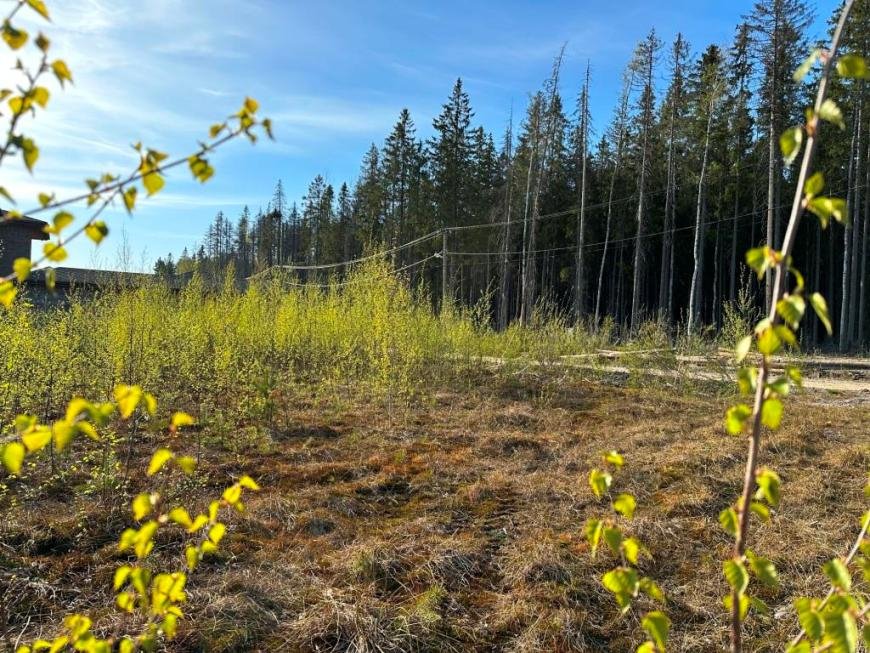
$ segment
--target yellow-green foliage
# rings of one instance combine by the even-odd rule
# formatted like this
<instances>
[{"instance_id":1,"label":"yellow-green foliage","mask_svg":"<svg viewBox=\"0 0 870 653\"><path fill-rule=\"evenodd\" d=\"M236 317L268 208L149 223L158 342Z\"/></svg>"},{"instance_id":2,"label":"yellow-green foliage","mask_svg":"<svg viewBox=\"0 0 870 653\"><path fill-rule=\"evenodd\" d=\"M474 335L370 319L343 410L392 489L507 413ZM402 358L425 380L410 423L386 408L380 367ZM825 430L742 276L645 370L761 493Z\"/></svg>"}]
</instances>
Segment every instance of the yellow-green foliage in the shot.
<instances>
[{"instance_id":1,"label":"yellow-green foliage","mask_svg":"<svg viewBox=\"0 0 870 653\"><path fill-rule=\"evenodd\" d=\"M569 329L557 316L541 317L529 328L516 325L499 334L488 327L486 317L454 307L435 315L424 293L416 293L384 263L373 262L351 274L345 281L324 287L275 278L258 282L242 293L230 282L215 290L196 277L179 293L157 282L135 290L106 290L94 299L74 298L69 307L42 311L27 304L25 297L0 315L0 365L4 371L0 394L0 417L7 421L20 412L39 414L58 412L67 396L106 396L119 381L156 389L165 404L196 409L204 404L216 410L247 410L258 402L268 401L271 390L297 384L327 392L361 392L374 398L407 398L420 391L424 383L465 365L479 364L480 357L510 359L522 356L543 361L559 355L586 351L601 345L584 329Z\"/></svg>"}]
</instances>

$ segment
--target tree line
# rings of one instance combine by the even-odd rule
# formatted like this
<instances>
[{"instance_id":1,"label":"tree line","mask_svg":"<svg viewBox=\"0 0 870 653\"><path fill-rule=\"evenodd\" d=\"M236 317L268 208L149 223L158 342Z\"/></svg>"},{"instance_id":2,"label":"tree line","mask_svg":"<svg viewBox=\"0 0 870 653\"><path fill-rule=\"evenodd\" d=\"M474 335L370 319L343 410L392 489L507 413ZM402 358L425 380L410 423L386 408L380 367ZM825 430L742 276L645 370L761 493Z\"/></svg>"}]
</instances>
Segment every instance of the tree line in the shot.
<instances>
[{"instance_id":1,"label":"tree line","mask_svg":"<svg viewBox=\"0 0 870 653\"><path fill-rule=\"evenodd\" d=\"M779 134L800 120L808 92L792 77L812 48L808 33L814 15L804 0L760 0L735 29L731 44L694 50L681 33L665 45L653 29L637 45L623 75L622 88L612 115L597 135L589 108L591 65L580 80L563 79L562 50L540 89L531 94L522 118L511 115L498 139L475 121L470 99L459 78L425 140L419 138L410 111L403 109L381 148L373 143L364 156L357 180L335 187L318 174L299 203L288 203L280 180L265 210L253 214L246 208L235 221L219 212L196 252L157 261L157 272L171 274L193 269L220 270L231 260L242 278L276 266L306 266L345 262L375 251L386 251L393 265L427 285L436 304L446 297L469 305L485 301L495 324L502 328L514 320L531 321L538 306L553 306L577 319L597 323L608 317L631 331L650 318L689 332L722 325L728 302L765 309L770 301L771 278L756 280L743 262L743 252L766 241L778 249L795 177L780 155ZM870 221L870 124L864 80L837 79L830 95L844 110L841 129L828 134L819 153L821 167L828 171L828 186L847 197L849 224L822 230L811 220L802 225L794 255L796 266L808 272L807 285L826 294L837 323L833 344L846 351L868 342L867 287L868 228ZM870 7L858 5L844 37L843 51L867 55L870 36ZM820 344L825 332L816 325L808 325L802 336L808 345Z\"/></svg>"}]
</instances>

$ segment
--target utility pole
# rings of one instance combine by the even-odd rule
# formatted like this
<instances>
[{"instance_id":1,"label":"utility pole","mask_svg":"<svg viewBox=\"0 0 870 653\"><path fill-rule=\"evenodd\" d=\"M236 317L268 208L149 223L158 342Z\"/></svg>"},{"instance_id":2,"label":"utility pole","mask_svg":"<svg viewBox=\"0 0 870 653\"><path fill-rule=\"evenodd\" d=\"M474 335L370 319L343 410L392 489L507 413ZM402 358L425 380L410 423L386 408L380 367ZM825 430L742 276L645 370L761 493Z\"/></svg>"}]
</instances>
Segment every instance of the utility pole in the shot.
<instances>
[{"instance_id":1,"label":"utility pole","mask_svg":"<svg viewBox=\"0 0 870 653\"><path fill-rule=\"evenodd\" d=\"M442 271L442 299L441 310L443 311L447 304L449 295L448 290L448 249L447 251L448 232L448 228L442 228L442 250L441 254L442 264L441 263Z\"/></svg>"}]
</instances>

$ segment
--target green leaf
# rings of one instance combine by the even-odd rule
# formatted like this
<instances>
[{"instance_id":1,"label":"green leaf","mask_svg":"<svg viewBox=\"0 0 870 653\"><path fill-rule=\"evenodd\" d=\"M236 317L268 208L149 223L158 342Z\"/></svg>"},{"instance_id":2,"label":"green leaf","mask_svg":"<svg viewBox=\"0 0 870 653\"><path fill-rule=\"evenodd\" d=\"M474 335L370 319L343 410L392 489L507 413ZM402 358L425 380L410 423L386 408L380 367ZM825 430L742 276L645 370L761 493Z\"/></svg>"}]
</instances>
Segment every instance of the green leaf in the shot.
<instances>
[{"instance_id":1,"label":"green leaf","mask_svg":"<svg viewBox=\"0 0 870 653\"><path fill-rule=\"evenodd\" d=\"M750 569L755 576L764 584L771 587L778 587L778 575L775 566L771 560L765 557L758 556L747 550L747 559Z\"/></svg>"},{"instance_id":2,"label":"green leaf","mask_svg":"<svg viewBox=\"0 0 870 653\"><path fill-rule=\"evenodd\" d=\"M592 518L586 522L585 529L585 536L590 545L591 555L595 557L603 531L604 525L600 520Z\"/></svg>"},{"instance_id":3,"label":"green leaf","mask_svg":"<svg viewBox=\"0 0 870 653\"><path fill-rule=\"evenodd\" d=\"M52 70L62 87L64 86L66 81L72 82L72 75L65 61L59 59L52 62L51 66Z\"/></svg>"},{"instance_id":4,"label":"green leaf","mask_svg":"<svg viewBox=\"0 0 870 653\"><path fill-rule=\"evenodd\" d=\"M143 175L142 179L143 185L147 192L148 196L152 196L161 190L165 186L165 181L161 175L157 172L152 171Z\"/></svg>"},{"instance_id":5,"label":"green leaf","mask_svg":"<svg viewBox=\"0 0 870 653\"><path fill-rule=\"evenodd\" d=\"M105 222L101 220L96 220L85 226L85 232L88 238L98 245L99 245L108 233L108 228Z\"/></svg>"},{"instance_id":6,"label":"green leaf","mask_svg":"<svg viewBox=\"0 0 870 653\"><path fill-rule=\"evenodd\" d=\"M28 138L22 138L20 141L20 148L22 153L22 157L26 167L31 172L39 156L39 150L32 139Z\"/></svg>"},{"instance_id":7,"label":"green leaf","mask_svg":"<svg viewBox=\"0 0 870 653\"><path fill-rule=\"evenodd\" d=\"M588 481L591 488L596 497L601 498L610 487L612 482L612 477L608 472L595 469L593 469L589 475Z\"/></svg>"},{"instance_id":8,"label":"green leaf","mask_svg":"<svg viewBox=\"0 0 870 653\"><path fill-rule=\"evenodd\" d=\"M24 282L29 277L32 267L31 259L22 257L15 260L13 264L13 270L19 282Z\"/></svg>"},{"instance_id":9,"label":"green leaf","mask_svg":"<svg viewBox=\"0 0 870 653\"><path fill-rule=\"evenodd\" d=\"M640 590L652 599L663 604L665 601L665 596L659 585L651 579L647 577L640 578L639 586Z\"/></svg>"},{"instance_id":10,"label":"green leaf","mask_svg":"<svg viewBox=\"0 0 870 653\"><path fill-rule=\"evenodd\" d=\"M185 528L189 528L193 522L187 510L182 507L176 507L169 511L168 518L172 521L180 525Z\"/></svg>"},{"instance_id":11,"label":"green leaf","mask_svg":"<svg viewBox=\"0 0 870 653\"><path fill-rule=\"evenodd\" d=\"M807 209L816 215L819 218L822 229L826 228L832 217L838 222L843 223L847 218L847 208L846 203L843 199L819 196L821 197L815 197L808 202Z\"/></svg>"},{"instance_id":12,"label":"green leaf","mask_svg":"<svg viewBox=\"0 0 870 653\"><path fill-rule=\"evenodd\" d=\"M636 538L630 537L624 539L622 543L622 550L627 560L631 563L637 565L640 555L644 550L639 541Z\"/></svg>"},{"instance_id":13,"label":"green leaf","mask_svg":"<svg viewBox=\"0 0 870 653\"><path fill-rule=\"evenodd\" d=\"M164 448L158 448L153 455L148 467L147 474L148 476L152 476L160 471L166 463L175 456L171 450Z\"/></svg>"},{"instance_id":14,"label":"green leaf","mask_svg":"<svg viewBox=\"0 0 870 653\"><path fill-rule=\"evenodd\" d=\"M752 394L756 390L758 372L757 368L751 367L741 367L737 373L737 383L741 394L746 395Z\"/></svg>"},{"instance_id":15,"label":"green leaf","mask_svg":"<svg viewBox=\"0 0 870 653\"><path fill-rule=\"evenodd\" d=\"M750 334L740 339L737 344L735 350L735 358L738 363L742 362L746 357L751 349L753 338Z\"/></svg>"},{"instance_id":16,"label":"green leaf","mask_svg":"<svg viewBox=\"0 0 870 653\"><path fill-rule=\"evenodd\" d=\"M11 307L12 303L13 303L18 291L13 282L11 281L0 281L0 304L7 308Z\"/></svg>"},{"instance_id":17,"label":"green leaf","mask_svg":"<svg viewBox=\"0 0 870 653\"><path fill-rule=\"evenodd\" d=\"M120 384L114 388L114 398L117 403L122 418L126 419L130 418L138 405L142 397L142 389L138 386L131 386Z\"/></svg>"},{"instance_id":18,"label":"green leaf","mask_svg":"<svg viewBox=\"0 0 870 653\"><path fill-rule=\"evenodd\" d=\"M614 554L619 554L623 540L623 536L621 532L618 528L609 527L605 527L603 533L603 537L608 546Z\"/></svg>"},{"instance_id":19,"label":"green leaf","mask_svg":"<svg viewBox=\"0 0 870 653\"><path fill-rule=\"evenodd\" d=\"M138 189L134 186L130 186L123 191L122 196L125 208L129 214L134 210Z\"/></svg>"},{"instance_id":20,"label":"green leaf","mask_svg":"<svg viewBox=\"0 0 870 653\"><path fill-rule=\"evenodd\" d=\"M832 559L824 564L823 569L831 582L832 586L845 591L849 591L851 587L851 576L845 564L839 559Z\"/></svg>"},{"instance_id":21,"label":"green leaf","mask_svg":"<svg viewBox=\"0 0 870 653\"><path fill-rule=\"evenodd\" d=\"M768 398L762 403L761 420L762 424L772 430L778 429L780 425L783 412L783 404L779 399L773 398Z\"/></svg>"},{"instance_id":22,"label":"green leaf","mask_svg":"<svg viewBox=\"0 0 870 653\"><path fill-rule=\"evenodd\" d=\"M2 446L0 450L0 455L3 465L10 474L19 474L25 455L25 448L21 442L11 442Z\"/></svg>"},{"instance_id":23,"label":"green leaf","mask_svg":"<svg viewBox=\"0 0 870 653\"><path fill-rule=\"evenodd\" d=\"M613 593L617 603L623 613L627 611L630 606L632 598L636 595L639 588L639 583L636 571L629 567L618 567L604 574L602 578L602 583L606 589Z\"/></svg>"},{"instance_id":24,"label":"green leaf","mask_svg":"<svg viewBox=\"0 0 870 653\"><path fill-rule=\"evenodd\" d=\"M751 501L750 504L750 511L757 515L761 520L766 522L770 520L770 511L768 507L764 504L758 501Z\"/></svg>"},{"instance_id":25,"label":"green leaf","mask_svg":"<svg viewBox=\"0 0 870 653\"><path fill-rule=\"evenodd\" d=\"M858 638L857 625L854 618L848 611L826 610L823 616L825 627L824 643L832 645L829 650L833 653L853 653L857 650Z\"/></svg>"},{"instance_id":26,"label":"green leaf","mask_svg":"<svg viewBox=\"0 0 870 653\"><path fill-rule=\"evenodd\" d=\"M816 172L807 180L804 186L804 193L809 199L819 194L824 189L824 176L822 172Z\"/></svg>"},{"instance_id":27,"label":"green leaf","mask_svg":"<svg viewBox=\"0 0 870 653\"><path fill-rule=\"evenodd\" d=\"M839 57L837 61L836 68L838 75L842 77L864 79L870 79L870 71L864 57L853 54L847 54Z\"/></svg>"},{"instance_id":28,"label":"green leaf","mask_svg":"<svg viewBox=\"0 0 870 653\"><path fill-rule=\"evenodd\" d=\"M786 650L786 653L812 653L812 648L806 640L802 640L795 645L789 644Z\"/></svg>"},{"instance_id":29,"label":"green leaf","mask_svg":"<svg viewBox=\"0 0 870 653\"><path fill-rule=\"evenodd\" d=\"M44 426L40 426L26 432L21 435L21 440L29 453L35 452L44 449L50 442L52 437L52 433L50 429Z\"/></svg>"},{"instance_id":30,"label":"green leaf","mask_svg":"<svg viewBox=\"0 0 870 653\"><path fill-rule=\"evenodd\" d=\"M74 222L74 216L70 213L66 211L59 211L54 215L52 220L53 226L45 229L46 233L52 233L59 234L67 227Z\"/></svg>"},{"instance_id":31,"label":"green leaf","mask_svg":"<svg viewBox=\"0 0 870 653\"><path fill-rule=\"evenodd\" d=\"M128 579L132 570L132 568L128 565L122 565L114 571L113 588L116 592L124 586Z\"/></svg>"},{"instance_id":32,"label":"green leaf","mask_svg":"<svg viewBox=\"0 0 870 653\"><path fill-rule=\"evenodd\" d=\"M620 469L624 464L624 456L615 450L610 450L601 455L605 463L610 464Z\"/></svg>"},{"instance_id":33,"label":"green leaf","mask_svg":"<svg viewBox=\"0 0 870 653\"><path fill-rule=\"evenodd\" d=\"M138 522L150 514L153 504L152 495L148 493L141 493L134 498L131 506L134 519Z\"/></svg>"},{"instance_id":34,"label":"green leaf","mask_svg":"<svg viewBox=\"0 0 870 653\"><path fill-rule=\"evenodd\" d=\"M195 419L187 413L181 412L174 412L171 418L171 426L174 430L185 426L189 426L195 424Z\"/></svg>"},{"instance_id":35,"label":"green leaf","mask_svg":"<svg viewBox=\"0 0 870 653\"><path fill-rule=\"evenodd\" d=\"M670 627L671 623L669 618L661 611L651 611L644 616L641 623L642 627L656 645L659 651L665 651Z\"/></svg>"},{"instance_id":36,"label":"green leaf","mask_svg":"<svg viewBox=\"0 0 870 653\"><path fill-rule=\"evenodd\" d=\"M782 347L782 342L776 331L772 326L769 326L759 333L757 342L758 350L762 355L767 356L775 354Z\"/></svg>"},{"instance_id":37,"label":"green leaf","mask_svg":"<svg viewBox=\"0 0 870 653\"><path fill-rule=\"evenodd\" d=\"M747 615L750 604L750 598L744 594L739 594L739 612L740 620L743 621ZM733 602L733 596L730 594L723 597L723 604L727 611L731 613Z\"/></svg>"},{"instance_id":38,"label":"green leaf","mask_svg":"<svg viewBox=\"0 0 870 653\"><path fill-rule=\"evenodd\" d=\"M65 260L68 255L64 247L54 242L48 242L43 247L43 253L47 259L53 262L61 262Z\"/></svg>"},{"instance_id":39,"label":"green leaf","mask_svg":"<svg viewBox=\"0 0 870 653\"><path fill-rule=\"evenodd\" d=\"M794 604L800 624L810 642L816 642L821 639L824 628L823 620L815 608L815 601L809 598L802 597L795 600Z\"/></svg>"},{"instance_id":40,"label":"green leaf","mask_svg":"<svg viewBox=\"0 0 870 653\"><path fill-rule=\"evenodd\" d=\"M804 299L799 295L786 295L776 304L777 311L784 321L793 329L797 329L805 311L806 305Z\"/></svg>"},{"instance_id":41,"label":"green leaf","mask_svg":"<svg viewBox=\"0 0 870 653\"><path fill-rule=\"evenodd\" d=\"M810 303L819 319L824 325L829 336L833 334L832 326L828 311L828 307L825 298L820 293L816 292L810 296Z\"/></svg>"},{"instance_id":42,"label":"green leaf","mask_svg":"<svg viewBox=\"0 0 870 653\"><path fill-rule=\"evenodd\" d=\"M745 259L748 266L756 272L758 278L761 279L769 267L774 264L773 255L773 250L767 246L761 246L763 247L753 248L747 251L745 255Z\"/></svg>"},{"instance_id":43,"label":"green leaf","mask_svg":"<svg viewBox=\"0 0 870 653\"><path fill-rule=\"evenodd\" d=\"M803 139L804 133L802 127L792 127L783 132L780 138L780 148L786 166L790 166L798 155Z\"/></svg>"},{"instance_id":44,"label":"green leaf","mask_svg":"<svg viewBox=\"0 0 870 653\"><path fill-rule=\"evenodd\" d=\"M613 507L615 511L621 514L628 519L632 519L636 508L636 500L631 494L623 493L619 494L613 502Z\"/></svg>"},{"instance_id":45,"label":"green leaf","mask_svg":"<svg viewBox=\"0 0 870 653\"><path fill-rule=\"evenodd\" d=\"M226 527L222 523L218 522L209 529L208 536L209 541L216 545L220 543L223 538L226 531Z\"/></svg>"},{"instance_id":46,"label":"green leaf","mask_svg":"<svg viewBox=\"0 0 870 653\"><path fill-rule=\"evenodd\" d=\"M29 7L30 7L36 12L40 15L47 20L49 19L49 14L46 6L43 0L26 0Z\"/></svg>"},{"instance_id":47,"label":"green leaf","mask_svg":"<svg viewBox=\"0 0 870 653\"><path fill-rule=\"evenodd\" d=\"M752 408L745 404L738 404L730 407L726 412L725 421L726 431L732 435L739 435L743 430L746 422L752 414Z\"/></svg>"},{"instance_id":48,"label":"green leaf","mask_svg":"<svg viewBox=\"0 0 870 653\"><path fill-rule=\"evenodd\" d=\"M2 27L2 38L12 50L17 50L26 44L28 37L28 33L24 30L12 26L8 20L5 20Z\"/></svg>"},{"instance_id":49,"label":"green leaf","mask_svg":"<svg viewBox=\"0 0 870 653\"><path fill-rule=\"evenodd\" d=\"M766 500L770 506L774 507L778 506L781 496L781 480L777 473L767 468L762 468L756 472L756 483L758 487L756 494L756 498Z\"/></svg>"},{"instance_id":50,"label":"green leaf","mask_svg":"<svg viewBox=\"0 0 870 653\"><path fill-rule=\"evenodd\" d=\"M736 536L739 525L737 513L732 506L721 511L718 518L720 524L727 533L733 537Z\"/></svg>"},{"instance_id":51,"label":"green leaf","mask_svg":"<svg viewBox=\"0 0 870 653\"><path fill-rule=\"evenodd\" d=\"M745 592L749 582L749 575L743 562L736 559L726 560L723 564L723 572L725 577L731 588L741 595Z\"/></svg>"},{"instance_id":52,"label":"green leaf","mask_svg":"<svg viewBox=\"0 0 870 653\"><path fill-rule=\"evenodd\" d=\"M834 100L827 98L822 104L819 110L819 116L824 120L838 126L841 130L846 128L841 110Z\"/></svg>"},{"instance_id":53,"label":"green leaf","mask_svg":"<svg viewBox=\"0 0 870 653\"><path fill-rule=\"evenodd\" d=\"M799 82L803 80L808 73L819 58L821 54L821 50L817 48L813 50L810 54L800 65L793 74L793 78L795 82Z\"/></svg>"}]
</instances>

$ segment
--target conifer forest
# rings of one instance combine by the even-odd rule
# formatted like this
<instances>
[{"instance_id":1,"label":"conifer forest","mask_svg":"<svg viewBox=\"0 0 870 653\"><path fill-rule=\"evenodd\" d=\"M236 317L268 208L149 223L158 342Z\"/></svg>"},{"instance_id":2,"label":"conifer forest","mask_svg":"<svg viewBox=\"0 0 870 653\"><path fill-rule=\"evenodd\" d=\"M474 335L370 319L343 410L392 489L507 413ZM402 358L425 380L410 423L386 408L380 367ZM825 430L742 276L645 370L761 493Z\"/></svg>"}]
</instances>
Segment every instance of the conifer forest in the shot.
<instances>
[{"instance_id":1,"label":"conifer forest","mask_svg":"<svg viewBox=\"0 0 870 653\"><path fill-rule=\"evenodd\" d=\"M443 295L470 307L484 300L491 320L500 328L518 319L527 323L536 306L545 304L572 317L599 322L607 316L629 331L648 319L691 330L723 325L723 306L743 295L760 308L768 307L771 281L751 278L742 253L763 242L781 243L796 176L779 154L778 135L802 117L808 91L792 75L813 45L806 34L813 10L802 0L760 2L733 30L733 41L726 46L688 43L682 35L665 44L652 29L637 45L624 70L622 91L611 116L590 116L588 93L596 62L590 60L585 78L567 80L561 73L563 53L555 52L553 66L540 88L529 93L527 105L498 129L476 123L472 100L458 78L432 124L434 136L421 141L412 115L404 108L381 145L374 143L362 157L358 178L333 184L316 174L302 199L290 202L278 180L272 198L251 199L259 209L232 216L219 212L199 244L173 263L171 256L158 260L157 272L186 271L198 264L214 271L232 259L241 278L281 265L307 279L321 265L319 279L346 274L348 263L381 250L415 282L425 282L436 304ZM870 152L864 81L835 82L829 91L843 111L842 125L821 144L818 156L829 184L847 200L851 220L826 231L811 223L803 224L792 256L812 287L823 289L836 324L836 337L828 343L815 322L800 335L807 345L852 351L868 345L867 276ZM856 52L866 51L868 11L858 5L841 47Z\"/></svg>"}]
</instances>

